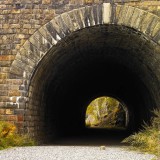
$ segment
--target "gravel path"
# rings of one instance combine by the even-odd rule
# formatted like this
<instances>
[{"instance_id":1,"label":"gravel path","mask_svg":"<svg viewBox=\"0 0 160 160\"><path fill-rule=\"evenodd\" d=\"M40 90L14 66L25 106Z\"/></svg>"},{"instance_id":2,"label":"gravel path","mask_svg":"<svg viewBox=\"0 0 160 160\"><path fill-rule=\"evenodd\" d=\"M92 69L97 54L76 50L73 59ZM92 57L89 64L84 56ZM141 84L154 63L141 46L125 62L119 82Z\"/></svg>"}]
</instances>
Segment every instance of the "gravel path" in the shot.
<instances>
[{"instance_id":1,"label":"gravel path","mask_svg":"<svg viewBox=\"0 0 160 160\"><path fill-rule=\"evenodd\" d=\"M132 151L128 151L122 147L106 147L105 150L101 150L100 147L89 147L83 146L85 147L77 146L39 146L35 147L25 147L13 148L5 150L0 151L0 160L152 160L153 156L154 155L144 154Z\"/></svg>"}]
</instances>

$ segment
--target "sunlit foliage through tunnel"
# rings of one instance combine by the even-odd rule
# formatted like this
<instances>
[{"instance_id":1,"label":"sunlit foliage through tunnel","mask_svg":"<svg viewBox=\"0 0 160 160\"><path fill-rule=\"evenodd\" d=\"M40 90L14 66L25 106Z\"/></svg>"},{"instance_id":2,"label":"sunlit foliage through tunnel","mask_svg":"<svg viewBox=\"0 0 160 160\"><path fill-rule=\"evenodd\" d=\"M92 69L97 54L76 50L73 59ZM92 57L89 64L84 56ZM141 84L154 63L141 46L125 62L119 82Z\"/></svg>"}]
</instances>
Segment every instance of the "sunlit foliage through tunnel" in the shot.
<instances>
[{"instance_id":1,"label":"sunlit foliage through tunnel","mask_svg":"<svg viewBox=\"0 0 160 160\"><path fill-rule=\"evenodd\" d=\"M87 106L85 123L86 127L90 128L107 129L125 129L127 128L129 119L128 110L127 108L123 103L116 99L111 97L103 96L104 97L99 97L95 99Z\"/></svg>"}]
</instances>

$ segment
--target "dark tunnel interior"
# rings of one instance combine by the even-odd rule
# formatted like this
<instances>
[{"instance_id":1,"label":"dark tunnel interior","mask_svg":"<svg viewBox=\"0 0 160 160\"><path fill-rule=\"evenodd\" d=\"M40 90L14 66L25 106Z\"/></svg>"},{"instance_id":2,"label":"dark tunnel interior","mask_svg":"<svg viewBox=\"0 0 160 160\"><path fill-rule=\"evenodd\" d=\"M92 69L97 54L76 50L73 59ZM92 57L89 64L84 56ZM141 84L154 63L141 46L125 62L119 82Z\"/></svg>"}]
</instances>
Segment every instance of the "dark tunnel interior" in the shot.
<instances>
[{"instance_id":1,"label":"dark tunnel interior","mask_svg":"<svg viewBox=\"0 0 160 160\"><path fill-rule=\"evenodd\" d=\"M38 68L34 76L32 82L33 86L33 96L37 96L37 101L39 101L39 112L43 111L44 113L39 115L42 126L41 128L45 131L45 138L50 142L55 142L58 138L67 136L71 138L76 137L88 137L94 137L92 141L102 137L110 139L112 138L120 140L140 129L144 121L149 122L152 114L151 110L157 106L156 98L158 94L159 83L156 70L154 65L158 59L152 51L152 46L149 41L145 40L142 35L129 28L112 25L107 26L100 26L84 29L77 32L73 33L62 40L53 48L49 52L44 58ZM88 104L95 98L100 96L111 96L121 100L126 104L129 112L129 123L127 129L124 131L100 129L87 129L85 126L85 114Z\"/></svg>"}]
</instances>

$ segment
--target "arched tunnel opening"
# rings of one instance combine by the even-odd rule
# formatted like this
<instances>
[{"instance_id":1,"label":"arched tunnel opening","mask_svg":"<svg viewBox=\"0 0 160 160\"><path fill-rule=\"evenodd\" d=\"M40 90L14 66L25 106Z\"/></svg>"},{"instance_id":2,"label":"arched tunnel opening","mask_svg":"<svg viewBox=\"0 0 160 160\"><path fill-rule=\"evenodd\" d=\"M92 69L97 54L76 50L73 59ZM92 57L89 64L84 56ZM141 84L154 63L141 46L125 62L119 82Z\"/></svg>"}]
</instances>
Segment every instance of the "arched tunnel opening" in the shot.
<instances>
[{"instance_id":1,"label":"arched tunnel opening","mask_svg":"<svg viewBox=\"0 0 160 160\"><path fill-rule=\"evenodd\" d=\"M86 128L95 129L109 129L111 130L116 129L121 130L125 130L128 128L129 116L128 108L121 100L117 99L114 97L104 96L100 96L102 97L96 97L98 98L94 99L88 104L85 116L85 124Z\"/></svg>"},{"instance_id":2,"label":"arched tunnel opening","mask_svg":"<svg viewBox=\"0 0 160 160\"><path fill-rule=\"evenodd\" d=\"M159 88L159 80L158 76L159 71L157 67L160 57L155 49L155 44L144 36L144 35L130 28L114 25L101 25L99 26L91 27L80 30L73 33L63 39L49 51L39 64L32 78L29 90L29 102L26 107L29 112L30 116L34 117L34 121L29 123L26 115L26 128L33 136L42 138L49 142L53 142L58 138L67 136L71 137L95 137L91 140L96 140L97 138L106 137L121 140L127 136L140 129L144 121L149 122L152 115L151 111L158 106ZM127 128L125 131L115 130L111 131L107 130L90 130L86 128L84 123L87 106L94 98L105 95L115 97L122 100L126 104L129 115L129 120Z\"/></svg>"}]
</instances>

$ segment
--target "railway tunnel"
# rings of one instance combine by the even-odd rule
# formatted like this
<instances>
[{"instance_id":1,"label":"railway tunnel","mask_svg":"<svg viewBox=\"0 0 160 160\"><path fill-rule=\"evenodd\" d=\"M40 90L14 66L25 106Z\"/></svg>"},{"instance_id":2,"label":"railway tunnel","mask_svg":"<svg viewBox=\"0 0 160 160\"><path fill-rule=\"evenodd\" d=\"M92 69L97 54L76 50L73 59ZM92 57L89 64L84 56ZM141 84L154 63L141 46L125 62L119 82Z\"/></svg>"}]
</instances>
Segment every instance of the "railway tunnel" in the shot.
<instances>
[{"instance_id":1,"label":"railway tunnel","mask_svg":"<svg viewBox=\"0 0 160 160\"><path fill-rule=\"evenodd\" d=\"M124 135L128 135L140 129L144 121L149 122L152 115L151 111L158 106L157 99L159 92L159 80L157 76L159 72L157 65L160 57L159 57L158 53L152 51L154 46L152 42L147 40L144 35L141 34L135 30L127 27L115 25L101 25L87 28L75 32L66 37L55 46L50 49L37 68L31 81L32 91L30 98L29 104L32 108L33 118L34 116L34 106L37 113L38 121L34 128L41 126L42 128L37 128L37 130L42 130L46 137L54 138L54 137L62 135L80 135L84 134L89 135L88 133L93 134L94 131L88 131L85 127L85 115L87 104L97 97L102 96L112 96L123 101L127 106L129 113L129 123L126 131L118 134ZM95 131L96 134L105 135L107 131Z\"/></svg>"},{"instance_id":2,"label":"railway tunnel","mask_svg":"<svg viewBox=\"0 0 160 160\"><path fill-rule=\"evenodd\" d=\"M143 122L149 123L152 116L152 110L159 107L160 99L160 64L159 27L160 22L159 17L151 13L135 7L124 5L113 6L109 3L95 5L79 8L60 14L56 16L33 33L19 49L10 67L8 78L12 83L8 91L12 102L8 104L14 108L15 124L20 125L19 130L32 136L43 142L53 142L60 137L84 137L88 139L92 136L94 141L102 137L111 139L111 137L121 140L127 136L141 129ZM124 103L127 108L129 120L125 131L89 129L85 127L85 116L88 105L92 100L102 96L107 96L115 98ZM11 90L15 88L15 82L18 89L15 93Z\"/></svg>"}]
</instances>

